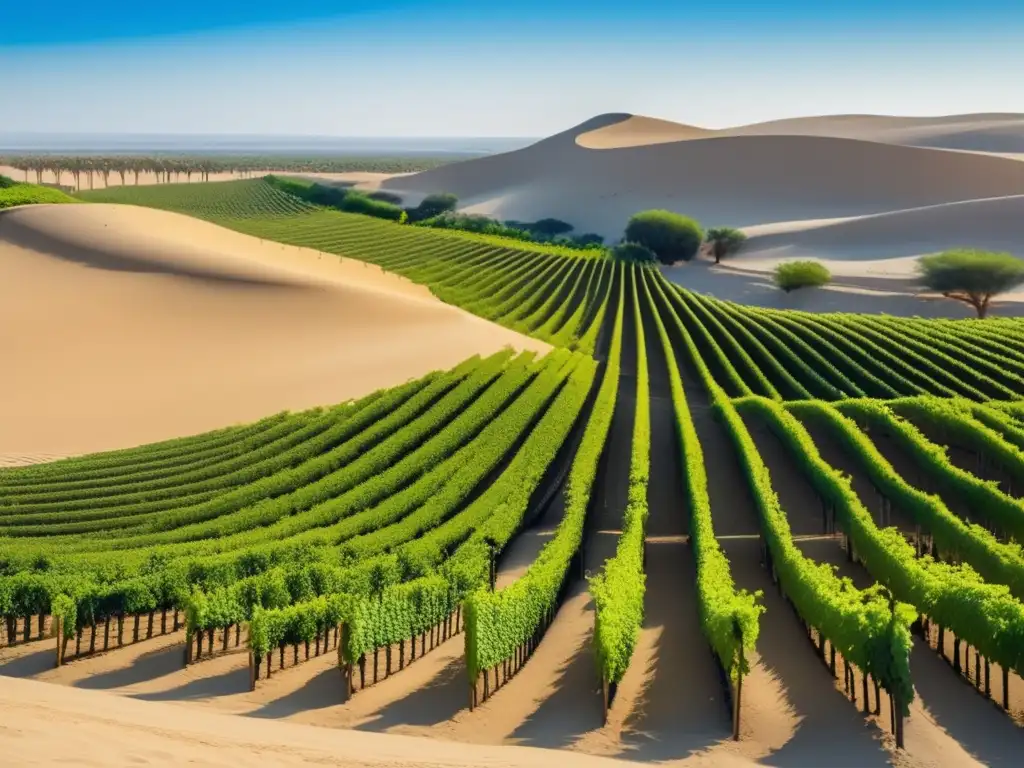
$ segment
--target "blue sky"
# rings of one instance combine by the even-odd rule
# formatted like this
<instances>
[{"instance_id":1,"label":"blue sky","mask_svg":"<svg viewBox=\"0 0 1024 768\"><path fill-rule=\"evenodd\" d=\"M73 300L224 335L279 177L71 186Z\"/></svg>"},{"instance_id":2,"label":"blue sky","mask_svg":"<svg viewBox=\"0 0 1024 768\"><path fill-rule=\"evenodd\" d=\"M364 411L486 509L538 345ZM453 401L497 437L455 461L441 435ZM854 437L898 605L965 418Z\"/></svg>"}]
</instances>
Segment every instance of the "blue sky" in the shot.
<instances>
[{"instance_id":1,"label":"blue sky","mask_svg":"<svg viewBox=\"0 0 1024 768\"><path fill-rule=\"evenodd\" d=\"M806 114L837 113L942 114L968 112L1024 112L1024 6L1005 0L830 3L778 0L772 2L656 0L512 2L392 0L352 3L339 0L181 0L164 4L130 1L0 3L5 4L0 34L0 131L304 134L350 136L539 136L561 130L601 112L633 112L714 127Z\"/></svg>"}]
</instances>

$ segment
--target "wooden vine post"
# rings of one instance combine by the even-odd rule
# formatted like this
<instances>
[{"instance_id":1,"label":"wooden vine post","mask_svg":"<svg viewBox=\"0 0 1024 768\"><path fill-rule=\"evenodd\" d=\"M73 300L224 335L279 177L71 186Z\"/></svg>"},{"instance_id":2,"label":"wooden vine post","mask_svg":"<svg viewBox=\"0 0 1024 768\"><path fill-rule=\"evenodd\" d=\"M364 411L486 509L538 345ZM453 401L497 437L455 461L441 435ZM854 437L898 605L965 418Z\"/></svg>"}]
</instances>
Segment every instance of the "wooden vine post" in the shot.
<instances>
[{"instance_id":1,"label":"wooden vine post","mask_svg":"<svg viewBox=\"0 0 1024 768\"><path fill-rule=\"evenodd\" d=\"M64 646L63 617L59 615L54 620L56 643L56 667L63 666Z\"/></svg>"},{"instance_id":2,"label":"wooden vine post","mask_svg":"<svg viewBox=\"0 0 1024 768\"><path fill-rule=\"evenodd\" d=\"M256 668L255 655L253 650L250 646L248 653L249 681L249 690L254 691L256 687Z\"/></svg>"},{"instance_id":3,"label":"wooden vine post","mask_svg":"<svg viewBox=\"0 0 1024 768\"><path fill-rule=\"evenodd\" d=\"M737 619L733 618L733 635L738 644L738 665L736 666L737 676L735 694L733 698L733 740L738 741L740 736L742 689L745 661L742 633L742 629Z\"/></svg>"}]
</instances>

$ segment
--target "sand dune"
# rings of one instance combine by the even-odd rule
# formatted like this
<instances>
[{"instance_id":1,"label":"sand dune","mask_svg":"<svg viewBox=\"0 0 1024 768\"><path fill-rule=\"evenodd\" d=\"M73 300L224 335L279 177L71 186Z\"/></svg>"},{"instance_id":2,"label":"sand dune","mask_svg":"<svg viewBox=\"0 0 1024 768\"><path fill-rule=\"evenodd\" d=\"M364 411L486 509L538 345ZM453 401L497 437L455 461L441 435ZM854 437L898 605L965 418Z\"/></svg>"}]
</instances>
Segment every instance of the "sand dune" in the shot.
<instances>
[{"instance_id":1,"label":"sand dune","mask_svg":"<svg viewBox=\"0 0 1024 768\"><path fill-rule=\"evenodd\" d=\"M626 120L590 131L578 137L577 144L597 150L719 136L788 135L819 136L854 139L912 146L996 153L1024 153L1024 114L1006 114L975 114L929 117L903 117L876 115L838 115L789 118L715 130L641 116L628 116Z\"/></svg>"},{"instance_id":2,"label":"sand dune","mask_svg":"<svg viewBox=\"0 0 1024 768\"><path fill-rule=\"evenodd\" d=\"M967 246L992 250L1008 251L1024 257L1024 195L959 202L836 220L783 223L747 229L748 240L739 263L748 268L758 265L769 267L785 259L811 257L833 262L835 274L842 274L845 266L849 271L858 273L867 268L874 274L900 278L913 276L916 257L956 246Z\"/></svg>"},{"instance_id":3,"label":"sand dune","mask_svg":"<svg viewBox=\"0 0 1024 768\"><path fill-rule=\"evenodd\" d=\"M444 190L459 195L463 210L504 219L531 220L552 216L573 224L577 232L595 232L616 243L632 213L649 208L664 208L694 216L706 226L727 225L743 228L751 238L743 252L718 271L671 269L669 275L689 286L727 299L801 308L963 316L964 308L948 302L925 302L913 281L915 259L923 254L960 246L1005 250L1024 255L1024 162L994 153L1024 150L1024 115L966 115L930 119L856 115L797 118L716 131L628 114L605 114L518 151L468 161L380 183L382 188L414 196ZM823 260L844 283L833 290L805 292L799 298L775 295L763 276L780 261L799 257ZM1009 310L1018 315L1024 308L1016 294L1003 299L1018 302ZM750 274L762 276L752 286Z\"/></svg>"},{"instance_id":4,"label":"sand dune","mask_svg":"<svg viewBox=\"0 0 1024 768\"><path fill-rule=\"evenodd\" d=\"M576 137L623 123L623 115L607 115L518 151L447 166L383 183L383 189L426 191L446 190L458 194L467 210L523 220L552 216L571 222L578 231L594 231L613 239L619 237L629 216L640 209L662 207L685 212L708 224L752 226L782 221L853 216L974 199L1024 194L1024 164L1007 158L894 145L844 138L781 135L713 137L600 150L579 147Z\"/></svg>"},{"instance_id":5,"label":"sand dune","mask_svg":"<svg viewBox=\"0 0 1024 768\"><path fill-rule=\"evenodd\" d=\"M177 214L127 206L29 206L0 213L0 350L5 370L0 408L0 456L64 455L129 446L261 418L276 411L340 402L454 364L476 353L490 353L510 344L519 348L547 349L542 345L435 300L426 289L362 263L258 240Z\"/></svg>"}]
</instances>

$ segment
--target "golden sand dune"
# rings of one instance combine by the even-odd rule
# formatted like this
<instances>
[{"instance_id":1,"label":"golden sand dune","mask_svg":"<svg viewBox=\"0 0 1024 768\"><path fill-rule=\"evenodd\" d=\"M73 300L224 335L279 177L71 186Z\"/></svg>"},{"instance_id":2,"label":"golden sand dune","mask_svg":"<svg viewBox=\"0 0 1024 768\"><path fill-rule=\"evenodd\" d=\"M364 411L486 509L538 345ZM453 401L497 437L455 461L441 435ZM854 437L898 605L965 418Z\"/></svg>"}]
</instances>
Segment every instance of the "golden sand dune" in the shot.
<instances>
[{"instance_id":1,"label":"golden sand dune","mask_svg":"<svg viewBox=\"0 0 1024 768\"><path fill-rule=\"evenodd\" d=\"M459 196L467 210L523 221L550 215L571 222L578 231L592 231L617 239L631 213L647 208L663 207L691 214L708 225L723 224L746 227L783 221L855 216L981 198L1024 194L1024 163L1007 158L820 136L727 136L597 150L580 147L576 138L623 123L623 115L603 116L521 150L443 167L384 183L384 189L427 191L447 190Z\"/></svg>"},{"instance_id":2,"label":"golden sand dune","mask_svg":"<svg viewBox=\"0 0 1024 768\"><path fill-rule=\"evenodd\" d=\"M544 350L544 346L437 301L425 289L363 263L258 240L177 214L127 206L29 206L0 213L0 350L5 369L0 407L0 456L71 454L130 446L261 418L271 413L343 401L509 345Z\"/></svg>"},{"instance_id":3,"label":"golden sand dune","mask_svg":"<svg viewBox=\"0 0 1024 768\"><path fill-rule=\"evenodd\" d=\"M811 310L883 311L895 314L963 315L963 308L950 302L923 302L909 281L918 255L964 245L1023 253L1024 161L995 153L1024 150L1024 115L968 115L933 118L911 118L857 115L798 118L717 131L629 114L605 114L518 151L481 158L383 182L382 188L412 196L445 190L459 195L463 210L503 219L532 220L551 216L570 222L577 232L595 232L616 243L631 215L643 209L664 208L693 216L706 226L727 225L745 229L752 239L728 269L678 268L668 272L683 284L726 299ZM790 297L773 290L764 274L781 260L794 257L823 259L846 283L840 290L862 292L837 296L830 290ZM1011 312L1024 313L1024 303L1016 303ZM752 285L750 274L761 275Z\"/></svg>"},{"instance_id":4,"label":"golden sand dune","mask_svg":"<svg viewBox=\"0 0 1024 768\"><path fill-rule=\"evenodd\" d=\"M997 153L1024 153L1024 114L975 114L929 117L900 117L877 115L839 115L790 118L715 130L642 116L626 116L625 120L581 134L576 141L581 146L597 149L606 149L719 136L788 135L821 136L855 139L913 146Z\"/></svg>"}]
</instances>

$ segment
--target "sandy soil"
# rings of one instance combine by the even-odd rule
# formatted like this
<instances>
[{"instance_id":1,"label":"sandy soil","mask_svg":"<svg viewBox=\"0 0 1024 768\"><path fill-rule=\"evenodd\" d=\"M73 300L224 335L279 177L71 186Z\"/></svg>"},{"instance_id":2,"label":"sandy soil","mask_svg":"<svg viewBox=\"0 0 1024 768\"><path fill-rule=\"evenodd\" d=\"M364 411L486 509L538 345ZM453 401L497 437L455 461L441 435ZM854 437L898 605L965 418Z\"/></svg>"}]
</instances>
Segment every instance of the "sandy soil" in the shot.
<instances>
[{"instance_id":1,"label":"sandy soil","mask_svg":"<svg viewBox=\"0 0 1024 768\"><path fill-rule=\"evenodd\" d=\"M439 742L400 736L334 730L263 720L256 728L251 720L195 709L173 703L140 702L99 692L69 689L35 682L5 678L0 679L0 711L5 726L0 730L0 748L9 762L21 766L50 766L56 764L118 766L156 765L246 766L269 765L294 766L326 765L390 768L426 768L436 766L483 766L503 768L544 765L553 760L552 752L520 747L499 748ZM560 754L555 759L566 768L625 764L582 755Z\"/></svg>"},{"instance_id":2,"label":"sandy soil","mask_svg":"<svg viewBox=\"0 0 1024 768\"><path fill-rule=\"evenodd\" d=\"M271 413L343 401L506 346L542 350L548 347L437 301L424 288L364 263L263 241L176 214L128 206L28 206L0 214L0 353L5 361L4 397L0 401L0 455L12 460L41 455L65 455L130 446L261 418Z\"/></svg>"}]
</instances>

